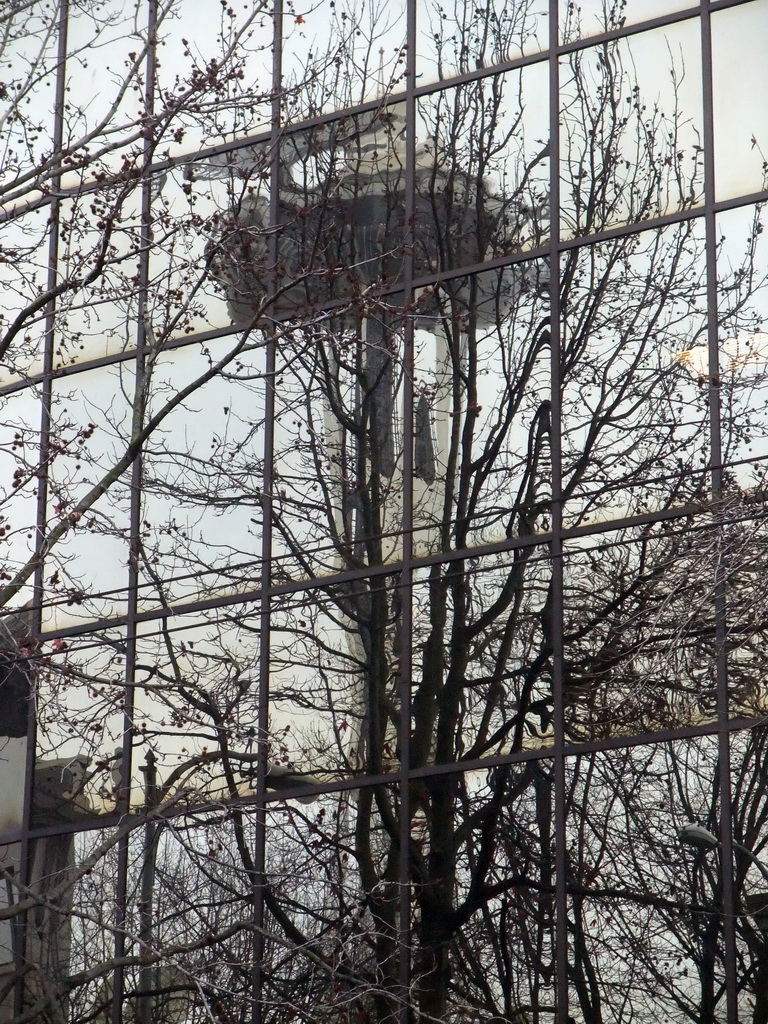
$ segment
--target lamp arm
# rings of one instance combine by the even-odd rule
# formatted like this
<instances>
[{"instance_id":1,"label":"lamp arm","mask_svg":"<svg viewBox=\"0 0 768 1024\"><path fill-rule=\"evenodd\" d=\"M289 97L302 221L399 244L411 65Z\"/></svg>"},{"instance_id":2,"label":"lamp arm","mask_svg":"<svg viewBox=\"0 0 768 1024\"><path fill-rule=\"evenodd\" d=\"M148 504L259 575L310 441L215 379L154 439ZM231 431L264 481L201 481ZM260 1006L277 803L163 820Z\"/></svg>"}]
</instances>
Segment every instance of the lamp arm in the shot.
<instances>
[{"instance_id":1,"label":"lamp arm","mask_svg":"<svg viewBox=\"0 0 768 1024\"><path fill-rule=\"evenodd\" d=\"M766 881L768 881L768 867L766 867L753 851L734 840L732 843L733 847L741 852L759 869Z\"/></svg>"}]
</instances>

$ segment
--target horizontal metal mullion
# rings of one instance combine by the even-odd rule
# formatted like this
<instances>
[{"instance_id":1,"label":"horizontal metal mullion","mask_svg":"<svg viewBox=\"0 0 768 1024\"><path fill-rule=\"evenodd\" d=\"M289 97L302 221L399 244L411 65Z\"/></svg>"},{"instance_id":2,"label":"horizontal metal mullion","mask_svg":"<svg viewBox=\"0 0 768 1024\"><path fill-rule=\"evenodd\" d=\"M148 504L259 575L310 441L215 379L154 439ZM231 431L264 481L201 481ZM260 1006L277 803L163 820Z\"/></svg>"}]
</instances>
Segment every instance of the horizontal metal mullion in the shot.
<instances>
[{"instance_id":1,"label":"horizontal metal mullion","mask_svg":"<svg viewBox=\"0 0 768 1024\"><path fill-rule=\"evenodd\" d=\"M589 754L679 741L709 736L716 738L719 727L730 734L765 727L763 719L741 718L731 719L721 727L716 722L624 736L607 737L582 743L566 743L563 748L564 756L572 758ZM537 760L551 760L554 755L553 747L542 747L464 761L425 765L408 771L408 778L413 780L450 775L458 775ZM265 802L272 804L309 796L321 796L365 788L397 784L399 775L393 774L362 775L320 783L294 786L289 792L272 790L265 793ZM114 828L126 824L125 815L110 814L69 823L29 829L29 835L32 839ZM247 808L256 804L258 798L254 795L191 806L187 805L170 809L160 820L172 821L180 817L226 812L231 807ZM23 834L19 828L0 834L0 845L18 842ZM137 828L146 818L138 813L135 817Z\"/></svg>"}]
</instances>

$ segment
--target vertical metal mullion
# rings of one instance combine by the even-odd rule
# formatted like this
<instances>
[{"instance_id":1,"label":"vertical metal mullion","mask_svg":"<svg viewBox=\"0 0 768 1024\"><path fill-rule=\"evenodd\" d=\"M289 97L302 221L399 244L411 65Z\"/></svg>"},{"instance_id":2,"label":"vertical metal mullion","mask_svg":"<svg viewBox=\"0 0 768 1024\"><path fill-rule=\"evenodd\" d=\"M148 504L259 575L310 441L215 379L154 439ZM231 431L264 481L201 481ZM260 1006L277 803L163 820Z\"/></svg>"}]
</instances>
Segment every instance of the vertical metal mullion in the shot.
<instances>
[{"instance_id":1,"label":"vertical metal mullion","mask_svg":"<svg viewBox=\"0 0 768 1024\"><path fill-rule=\"evenodd\" d=\"M411 313L415 306L413 293L415 225L416 100L415 95L416 74L417 2L407 3L406 44L406 85L405 114L406 156L405 173L403 295L404 306L403 395L403 484L401 530L402 554L402 627L400 631L399 669L400 735L399 805L400 809L399 834L400 849L399 868L399 1017L402 1024L407 1024L410 1019L411 937L410 849L411 842L410 766L413 599L413 433L414 319Z\"/></svg>"},{"instance_id":2,"label":"vertical metal mullion","mask_svg":"<svg viewBox=\"0 0 768 1024\"><path fill-rule=\"evenodd\" d=\"M715 166L713 112L712 43L711 14L709 0L703 0L701 20L703 103L703 128L706 272L709 387L710 459L710 476L713 500L716 508L723 490L723 467L720 375L719 369L717 231L715 211ZM728 670L726 646L727 626L726 566L721 557L715 566L714 601L716 648L716 684L717 690L722 906L722 920L724 939L727 1021L731 1024L738 1022L735 925L735 903L733 863L730 753L728 681Z\"/></svg>"},{"instance_id":3,"label":"vertical metal mullion","mask_svg":"<svg viewBox=\"0 0 768 1024\"><path fill-rule=\"evenodd\" d=\"M549 91L550 157L550 317L552 538L550 544L552 580L552 668L554 744L553 749L555 780L555 918L556 1024L568 1024L568 997L567 868L563 680L563 553L562 527L561 380L560 267L560 186L559 7L558 0L549 0Z\"/></svg>"},{"instance_id":4,"label":"vertical metal mullion","mask_svg":"<svg viewBox=\"0 0 768 1024\"><path fill-rule=\"evenodd\" d=\"M41 398L35 550L40 550L46 534L48 494L48 474L52 409L52 379L56 300L51 298L45 312L42 391ZM29 837L34 800L37 728L36 723L37 692L33 680L29 680L32 691L28 714L22 832L19 854L20 883L25 888L32 881L34 846ZM61 0L58 21L57 55L53 134L53 153L61 157L63 145L64 111L66 96L66 80L69 0ZM46 288L50 292L57 286L58 274L61 165L59 161L51 175L51 195L48 236L48 262ZM23 970L26 948L26 914L11 924L15 932L13 946L17 982L14 992L14 1015L22 1014L24 998ZM30 628L34 637L41 631L44 585L44 557L40 557L33 578L33 605Z\"/></svg>"},{"instance_id":5,"label":"vertical metal mullion","mask_svg":"<svg viewBox=\"0 0 768 1024\"><path fill-rule=\"evenodd\" d=\"M252 1024L261 1024L263 1015L262 976L264 913L264 890L266 883L266 789L270 688L272 540L272 498L274 475L274 435L276 368L276 341L273 333L266 348L263 476L261 492L262 526L261 565L260 575L261 589L259 653L257 764L255 818L256 828L253 864L254 871L252 896L253 946L254 959L251 978L253 1007ZM282 85L283 0L273 0L273 41L269 218L268 264L272 294L277 290L278 241L276 229L280 211L281 165L280 155L282 120L281 89Z\"/></svg>"},{"instance_id":6,"label":"vertical metal mullion","mask_svg":"<svg viewBox=\"0 0 768 1024\"><path fill-rule=\"evenodd\" d=\"M118 793L117 806L122 816L129 813L133 755L132 744L134 727L136 651L142 494L143 457L139 452L131 468L128 583L126 625L126 649L122 763L123 767L123 789ZM144 141L142 156L140 247L138 270L138 293L134 396L132 415L133 429L140 429L146 414L147 392L145 374L148 310L149 265L152 236L152 180L148 170L151 165L153 143L149 132ZM126 835L119 840L116 900L115 960L125 957L126 935L130 836ZM147 43L145 91L145 114L149 119L153 115L155 89L157 33L157 0L147 0ZM114 1024L120 1024L123 1014L124 970L122 966L116 966L113 977L111 1018Z\"/></svg>"}]
</instances>

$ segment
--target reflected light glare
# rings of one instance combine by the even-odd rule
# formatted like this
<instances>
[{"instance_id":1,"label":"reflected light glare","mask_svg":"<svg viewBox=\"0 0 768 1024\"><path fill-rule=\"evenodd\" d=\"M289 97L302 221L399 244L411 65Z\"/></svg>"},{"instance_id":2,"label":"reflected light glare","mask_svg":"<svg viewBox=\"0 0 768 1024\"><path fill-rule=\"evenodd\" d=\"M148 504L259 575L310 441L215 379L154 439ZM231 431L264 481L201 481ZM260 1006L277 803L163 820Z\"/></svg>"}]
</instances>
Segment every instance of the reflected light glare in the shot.
<instances>
[{"instance_id":1,"label":"reflected light glare","mask_svg":"<svg viewBox=\"0 0 768 1024\"><path fill-rule=\"evenodd\" d=\"M728 373L734 373L748 366L768 366L768 331L759 331L752 334L744 335L727 339L721 343L720 350L723 354L722 371ZM673 357L673 361L679 364L700 380L705 379L709 372L708 348L705 344L682 351Z\"/></svg>"}]
</instances>

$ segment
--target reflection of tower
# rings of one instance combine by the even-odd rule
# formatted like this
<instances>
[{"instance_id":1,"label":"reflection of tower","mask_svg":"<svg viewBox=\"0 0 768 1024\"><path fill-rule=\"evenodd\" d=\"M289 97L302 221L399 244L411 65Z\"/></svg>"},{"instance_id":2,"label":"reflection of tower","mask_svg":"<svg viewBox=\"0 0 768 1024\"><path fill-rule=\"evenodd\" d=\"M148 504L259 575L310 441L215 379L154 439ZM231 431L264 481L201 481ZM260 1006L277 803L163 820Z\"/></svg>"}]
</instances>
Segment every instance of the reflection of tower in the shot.
<instances>
[{"instance_id":1,"label":"reflection of tower","mask_svg":"<svg viewBox=\"0 0 768 1024\"><path fill-rule=\"evenodd\" d=\"M407 236L412 228L413 275L415 279L476 266L518 247L525 232L536 237L540 229L534 217L535 204L501 195L431 136L415 147L414 225L406 225L405 122L400 105L291 135L282 142L280 190L276 230L269 228L270 204L265 194L247 194L231 212L230 227L213 267L227 294L231 315L235 321L249 323L274 288L278 295L271 309L295 314L298 333L307 320L312 321L324 304L347 300L363 313L345 311L327 322L327 346L335 365L329 368L328 406L334 376L339 374L341 338L353 336L362 344L362 359L357 371L357 415L366 441L368 469L398 489L399 388L398 353L401 342L404 296L396 287L402 280ZM433 377L433 384L414 395L414 474L418 496L445 475L447 432L435 451L435 414L440 405L447 406L437 419L444 425L450 411L446 404L456 374L462 372L445 332L457 326L460 332L493 328L522 291L546 289L549 277L544 262L535 271L521 264L450 279L426 290L415 303L414 326L434 337L431 365L418 368L422 376ZM339 537L360 536L359 466L360 440L350 446L341 439L338 409L329 408L325 426L329 445L346 453L346 464L335 463L336 487L341 491L337 507L356 521L340 523ZM247 150L242 163L210 164L207 175L252 180L255 172L246 170ZM268 265L268 238L275 232L278 266ZM439 487L425 500L439 510ZM393 514L386 525L397 531L400 524Z\"/></svg>"},{"instance_id":2,"label":"reflection of tower","mask_svg":"<svg viewBox=\"0 0 768 1024\"><path fill-rule=\"evenodd\" d=\"M412 427L414 501L420 532L414 537L418 551L434 547L445 511L456 385L462 378L469 334L495 327L521 292L546 286L546 268L539 278L518 266L478 271L486 260L514 250L523 234L520 223L533 220L519 196L506 199L431 136L415 147L414 194L407 203L405 124L400 107L392 107L288 135L281 143L281 171L276 228L270 228L270 204L265 195L246 195L230 213L230 232L223 240L213 268L227 295L233 320L248 323L274 291L276 297L269 310L287 313L305 350L319 349L324 434L323 471L332 509L337 568L398 560L402 533L402 444ZM406 244L411 248L413 277L417 280L474 267L475 274L449 278L424 290L413 306L413 327L431 337L426 363L417 367L412 422L403 429L402 325L406 307L402 286ZM345 634L356 663L368 665L364 594ZM362 681L352 714L362 724L371 713L372 696ZM270 266L268 240L273 233L278 263ZM230 165L226 173L251 181L253 175ZM340 313L318 315L327 303L340 304ZM363 744L354 734L349 746L360 755ZM406 208L413 208L414 224L406 224Z\"/></svg>"}]
</instances>

